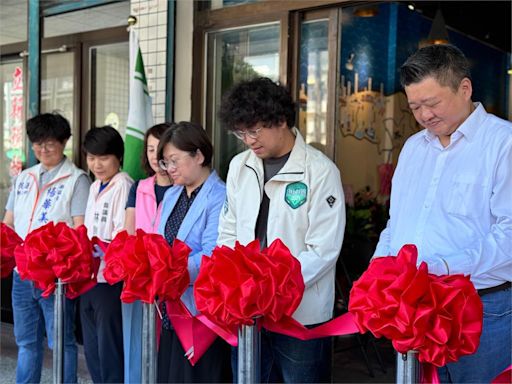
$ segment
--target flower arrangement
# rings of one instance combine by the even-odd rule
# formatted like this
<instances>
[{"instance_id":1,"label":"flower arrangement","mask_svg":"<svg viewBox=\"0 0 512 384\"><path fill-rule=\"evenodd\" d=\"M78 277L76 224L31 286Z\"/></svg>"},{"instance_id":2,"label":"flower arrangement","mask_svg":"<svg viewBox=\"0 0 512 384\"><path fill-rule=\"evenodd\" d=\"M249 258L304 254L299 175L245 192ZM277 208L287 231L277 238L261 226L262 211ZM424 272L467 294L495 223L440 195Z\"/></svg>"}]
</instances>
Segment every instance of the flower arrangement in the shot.
<instances>
[{"instance_id":1,"label":"flower arrangement","mask_svg":"<svg viewBox=\"0 0 512 384\"><path fill-rule=\"evenodd\" d=\"M376 243L381 231L385 228L388 217L388 203L380 203L378 196L371 190L370 185L355 193L353 205L346 204L346 215L347 217L345 234L350 239L363 239L366 241L371 241Z\"/></svg>"}]
</instances>

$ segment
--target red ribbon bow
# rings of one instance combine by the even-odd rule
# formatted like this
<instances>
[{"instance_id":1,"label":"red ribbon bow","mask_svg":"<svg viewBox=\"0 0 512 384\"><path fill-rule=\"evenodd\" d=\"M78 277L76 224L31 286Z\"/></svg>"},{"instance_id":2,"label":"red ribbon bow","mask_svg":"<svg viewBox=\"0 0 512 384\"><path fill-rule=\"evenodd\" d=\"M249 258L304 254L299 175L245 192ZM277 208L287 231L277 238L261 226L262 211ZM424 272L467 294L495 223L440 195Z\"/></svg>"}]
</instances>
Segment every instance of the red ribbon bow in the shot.
<instances>
[{"instance_id":1,"label":"red ribbon bow","mask_svg":"<svg viewBox=\"0 0 512 384\"><path fill-rule=\"evenodd\" d=\"M10 275L12 271L16 264L14 253L16 246L20 245L23 241L12 228L3 223L0 223L0 278L4 278Z\"/></svg>"},{"instance_id":2,"label":"red ribbon bow","mask_svg":"<svg viewBox=\"0 0 512 384\"><path fill-rule=\"evenodd\" d=\"M383 336L391 340L394 347L400 354L414 349L419 352L418 361L428 363L439 367L458 360L460 356L474 353L478 347L482 326L483 310L481 300L469 278L462 275L438 276L428 274L428 267L424 262L416 269L417 251L415 245L404 245L396 257L385 257L374 259L364 274L354 284L350 295L349 310L354 314L356 322L361 332L370 331L377 337Z\"/></svg>"},{"instance_id":3,"label":"red ribbon bow","mask_svg":"<svg viewBox=\"0 0 512 384\"><path fill-rule=\"evenodd\" d=\"M104 257L106 265L103 273L106 280L112 285L124 279L124 285L121 296L121 300L126 303L130 303L136 300L140 300L146 303L154 303L156 297L162 300L178 300L191 282L188 272L188 259L191 249L183 242L176 239L171 247L161 235L147 233L138 228L135 235L129 235L126 231L120 232L108 246Z\"/></svg>"},{"instance_id":4,"label":"red ribbon bow","mask_svg":"<svg viewBox=\"0 0 512 384\"><path fill-rule=\"evenodd\" d=\"M92 259L91 245L87 236L87 228L82 225L75 229L62 222L56 224L50 222L28 234L22 246L16 248L15 253L16 264L21 278L32 280L36 287L43 290L42 296L47 297L54 292L56 279L60 279L66 284L66 296L71 299L75 298L93 287L96 283L96 274L99 264Z\"/></svg>"},{"instance_id":5,"label":"red ribbon bow","mask_svg":"<svg viewBox=\"0 0 512 384\"><path fill-rule=\"evenodd\" d=\"M229 328L253 324L256 317L265 317L276 323L284 317L290 317L300 304L304 290L304 284L301 273L301 267L299 261L293 257L286 246L279 240L274 241L268 248L260 251L260 242L256 240L244 246L237 242L234 249L227 247L216 247L210 257L203 257L200 271L195 284L194 294L197 308L205 317L222 327Z\"/></svg>"}]
</instances>

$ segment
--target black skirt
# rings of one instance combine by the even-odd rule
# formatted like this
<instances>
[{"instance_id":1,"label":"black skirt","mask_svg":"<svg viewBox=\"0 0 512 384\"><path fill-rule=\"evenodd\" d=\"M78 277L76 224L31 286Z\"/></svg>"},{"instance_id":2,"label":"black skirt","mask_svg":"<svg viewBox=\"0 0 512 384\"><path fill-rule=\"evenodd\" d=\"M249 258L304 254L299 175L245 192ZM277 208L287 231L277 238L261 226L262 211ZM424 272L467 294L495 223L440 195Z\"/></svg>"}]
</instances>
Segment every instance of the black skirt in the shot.
<instances>
[{"instance_id":1,"label":"black skirt","mask_svg":"<svg viewBox=\"0 0 512 384\"><path fill-rule=\"evenodd\" d=\"M185 356L185 352L174 330L167 330L162 327L158 355L158 375L157 379L158 383L232 383L231 365L230 360L231 348L225 341L218 337L197 363L193 367Z\"/></svg>"}]
</instances>

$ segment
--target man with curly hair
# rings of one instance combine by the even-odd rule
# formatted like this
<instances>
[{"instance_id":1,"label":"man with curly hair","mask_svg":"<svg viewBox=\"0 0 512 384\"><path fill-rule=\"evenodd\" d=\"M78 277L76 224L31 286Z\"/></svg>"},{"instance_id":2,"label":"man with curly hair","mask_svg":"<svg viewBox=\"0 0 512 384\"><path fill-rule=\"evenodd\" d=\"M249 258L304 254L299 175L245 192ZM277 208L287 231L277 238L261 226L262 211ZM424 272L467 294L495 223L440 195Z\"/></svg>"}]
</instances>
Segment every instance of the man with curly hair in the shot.
<instances>
[{"instance_id":1,"label":"man with curly hair","mask_svg":"<svg viewBox=\"0 0 512 384\"><path fill-rule=\"evenodd\" d=\"M335 164L322 153L305 143L295 124L296 108L289 92L282 86L267 78L257 78L237 85L224 96L220 111L220 118L225 127L245 144L248 149L234 157L230 164L227 180L227 198L220 218L218 245L234 246L237 240L244 245L258 238L263 249L276 239L280 238L300 262L305 285L305 290L302 300L292 317L307 327L312 327L331 319L334 300L334 284L336 263L342 244L345 222L344 197L339 172ZM331 350L331 338L304 341L262 329L261 338L261 382L330 382ZM232 358L234 376L236 381L237 367L236 350Z\"/></svg>"}]
</instances>

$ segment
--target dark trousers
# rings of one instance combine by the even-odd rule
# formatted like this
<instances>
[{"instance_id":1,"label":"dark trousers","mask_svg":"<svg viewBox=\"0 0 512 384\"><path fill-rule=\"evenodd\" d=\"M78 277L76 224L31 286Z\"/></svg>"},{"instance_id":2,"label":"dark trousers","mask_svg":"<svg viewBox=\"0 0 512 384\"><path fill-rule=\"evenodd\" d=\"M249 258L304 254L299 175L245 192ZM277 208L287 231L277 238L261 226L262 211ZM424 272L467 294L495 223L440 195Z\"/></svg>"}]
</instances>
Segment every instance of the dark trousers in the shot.
<instances>
[{"instance_id":1,"label":"dark trousers","mask_svg":"<svg viewBox=\"0 0 512 384\"><path fill-rule=\"evenodd\" d=\"M261 375L260 379L262 383L325 383L331 382L331 370L332 338L328 337L304 341L288 336L261 329ZM232 363L234 380L233 382L237 383L238 356L238 352L237 348L232 348L232 355L231 359ZM307 326L309 328L317 325Z\"/></svg>"},{"instance_id":2,"label":"dark trousers","mask_svg":"<svg viewBox=\"0 0 512 384\"><path fill-rule=\"evenodd\" d=\"M218 337L197 363L193 367L185 356L185 352L174 330L166 330L162 328L160 339L158 355L158 383L214 383L231 382L232 379L230 369L230 347L225 341Z\"/></svg>"},{"instance_id":3,"label":"dark trousers","mask_svg":"<svg viewBox=\"0 0 512 384\"><path fill-rule=\"evenodd\" d=\"M124 379L124 367L121 305L120 296L122 288L122 282L112 286L106 283L100 283L80 297L80 310L86 363L92 379L96 383L122 383Z\"/></svg>"}]
</instances>

